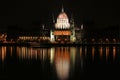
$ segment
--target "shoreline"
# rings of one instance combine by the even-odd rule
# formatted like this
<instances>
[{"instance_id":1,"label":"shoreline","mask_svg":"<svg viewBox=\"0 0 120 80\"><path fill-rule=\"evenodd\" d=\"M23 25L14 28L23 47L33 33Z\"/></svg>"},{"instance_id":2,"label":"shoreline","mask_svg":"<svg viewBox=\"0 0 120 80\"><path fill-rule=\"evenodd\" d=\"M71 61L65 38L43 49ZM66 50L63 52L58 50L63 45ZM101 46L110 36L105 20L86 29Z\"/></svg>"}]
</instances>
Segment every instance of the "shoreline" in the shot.
<instances>
[{"instance_id":1,"label":"shoreline","mask_svg":"<svg viewBox=\"0 0 120 80\"><path fill-rule=\"evenodd\" d=\"M99 43L70 43L64 44L50 43L44 43L40 44L39 42L36 46L36 44L34 45L35 44L31 45L30 43L0 43L0 46L22 46L35 47L54 47L55 45L55 47L59 46L57 47L62 46L119 46L120 44L120 43L101 43L103 44Z\"/></svg>"}]
</instances>

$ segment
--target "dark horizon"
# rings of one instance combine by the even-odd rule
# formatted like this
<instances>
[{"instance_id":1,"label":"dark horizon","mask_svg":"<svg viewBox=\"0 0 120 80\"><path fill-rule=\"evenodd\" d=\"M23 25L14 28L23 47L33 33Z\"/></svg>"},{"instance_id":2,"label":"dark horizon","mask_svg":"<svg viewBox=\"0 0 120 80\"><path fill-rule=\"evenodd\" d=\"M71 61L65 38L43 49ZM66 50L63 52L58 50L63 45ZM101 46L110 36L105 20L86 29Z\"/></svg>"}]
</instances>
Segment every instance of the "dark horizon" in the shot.
<instances>
[{"instance_id":1,"label":"dark horizon","mask_svg":"<svg viewBox=\"0 0 120 80\"><path fill-rule=\"evenodd\" d=\"M86 0L82 1L76 0L77 1L69 0L59 0L61 1L54 0L48 1L50 0L42 0L44 1L39 0L31 1L24 0L18 1L16 0L12 1L14 0L10 1L1 1L0 23L0 29L5 29L8 27L16 25L22 29L32 28L34 26L39 26L43 24L48 25L52 23L52 18L53 14L55 18L55 21L58 15L61 11L62 6L64 7L65 11L69 17L70 20L70 16L73 15L74 18L77 25L80 26L80 24L84 23L85 22L92 22L95 26L95 28L102 28L107 27L113 25L120 25L120 21L119 20L120 16L119 13L120 13L119 9L119 5L117 1L110 0L108 1L101 1Z\"/></svg>"}]
</instances>

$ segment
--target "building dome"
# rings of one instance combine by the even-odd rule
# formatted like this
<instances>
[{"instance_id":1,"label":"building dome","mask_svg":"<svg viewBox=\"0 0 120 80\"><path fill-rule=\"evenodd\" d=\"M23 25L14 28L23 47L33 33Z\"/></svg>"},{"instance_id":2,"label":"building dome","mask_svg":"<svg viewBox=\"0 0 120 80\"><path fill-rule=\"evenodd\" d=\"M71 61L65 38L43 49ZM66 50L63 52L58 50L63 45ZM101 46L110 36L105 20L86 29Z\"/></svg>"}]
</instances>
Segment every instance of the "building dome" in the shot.
<instances>
[{"instance_id":1,"label":"building dome","mask_svg":"<svg viewBox=\"0 0 120 80\"><path fill-rule=\"evenodd\" d=\"M64 9L62 9L62 12L58 15L56 25L55 23L55 28L58 29L69 29L70 27L70 25L69 20L67 15L64 11Z\"/></svg>"},{"instance_id":2,"label":"building dome","mask_svg":"<svg viewBox=\"0 0 120 80\"><path fill-rule=\"evenodd\" d=\"M61 12L58 17L58 19L68 19L68 17L66 13L65 12Z\"/></svg>"}]
</instances>

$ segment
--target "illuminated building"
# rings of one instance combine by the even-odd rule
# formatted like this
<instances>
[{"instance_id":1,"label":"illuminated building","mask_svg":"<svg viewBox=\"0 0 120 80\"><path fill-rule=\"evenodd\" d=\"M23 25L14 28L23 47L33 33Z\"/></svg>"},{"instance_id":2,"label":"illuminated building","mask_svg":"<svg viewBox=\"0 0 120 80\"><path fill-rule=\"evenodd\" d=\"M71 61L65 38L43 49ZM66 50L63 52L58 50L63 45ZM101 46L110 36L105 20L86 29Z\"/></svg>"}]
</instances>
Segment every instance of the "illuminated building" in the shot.
<instances>
[{"instance_id":1,"label":"illuminated building","mask_svg":"<svg viewBox=\"0 0 120 80\"><path fill-rule=\"evenodd\" d=\"M29 34L25 35L22 35L18 37L18 41L25 42L49 42L49 37L50 39L49 34L49 30L44 27L46 26L42 25L42 29L41 27L39 33L35 35L35 34L30 35L32 34L28 35Z\"/></svg>"},{"instance_id":2,"label":"illuminated building","mask_svg":"<svg viewBox=\"0 0 120 80\"><path fill-rule=\"evenodd\" d=\"M39 35L35 36L30 36L32 35L26 36L19 36L18 41L21 41L26 42L24 41L30 42L28 41L32 42L31 41L43 42L47 43L45 42L58 43L70 43L81 42L81 41L83 37L83 26L82 24L80 28L78 27L76 27L75 23L73 18L69 19L68 15L65 13L63 7L62 10L58 16L56 22L54 19L53 24L53 26L48 29L47 30L46 26L43 25L39 32Z\"/></svg>"},{"instance_id":3,"label":"illuminated building","mask_svg":"<svg viewBox=\"0 0 120 80\"><path fill-rule=\"evenodd\" d=\"M84 35L83 24L82 24L80 28L78 27L75 28L75 33L76 39L76 43L82 43L83 41Z\"/></svg>"},{"instance_id":4,"label":"illuminated building","mask_svg":"<svg viewBox=\"0 0 120 80\"><path fill-rule=\"evenodd\" d=\"M7 34L5 33L1 33L0 36L0 42L5 42L7 37Z\"/></svg>"},{"instance_id":5,"label":"illuminated building","mask_svg":"<svg viewBox=\"0 0 120 80\"><path fill-rule=\"evenodd\" d=\"M60 14L58 15L56 23L55 22L54 27L55 28L51 29L50 34L51 42L57 42L62 43L71 42L75 42L76 40L75 33L75 29L74 22L70 22L68 17L66 13L65 14L63 7L62 10Z\"/></svg>"}]
</instances>

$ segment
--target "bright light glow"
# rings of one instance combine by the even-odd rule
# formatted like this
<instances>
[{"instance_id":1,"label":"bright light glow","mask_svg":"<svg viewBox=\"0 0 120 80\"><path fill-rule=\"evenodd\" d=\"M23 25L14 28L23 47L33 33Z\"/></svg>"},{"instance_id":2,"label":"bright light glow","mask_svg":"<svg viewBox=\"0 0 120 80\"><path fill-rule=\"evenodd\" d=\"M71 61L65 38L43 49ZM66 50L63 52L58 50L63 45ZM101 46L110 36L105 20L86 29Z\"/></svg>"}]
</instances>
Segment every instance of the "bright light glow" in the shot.
<instances>
[{"instance_id":1,"label":"bright light glow","mask_svg":"<svg viewBox=\"0 0 120 80\"><path fill-rule=\"evenodd\" d=\"M113 46L113 60L115 60L116 54L116 48L117 47Z\"/></svg>"},{"instance_id":2,"label":"bright light glow","mask_svg":"<svg viewBox=\"0 0 120 80\"><path fill-rule=\"evenodd\" d=\"M109 53L109 47L106 47L106 61L108 59Z\"/></svg>"},{"instance_id":3,"label":"bright light glow","mask_svg":"<svg viewBox=\"0 0 120 80\"><path fill-rule=\"evenodd\" d=\"M50 52L50 50L46 48L34 48L30 47L32 48L24 47L17 47L17 57L19 57L21 59L36 59L36 60L40 59L44 61L45 60L49 57L50 57L51 54L49 54ZM52 60L54 57L54 55L52 55ZM54 53L53 51L52 53ZM54 52L54 49L53 50Z\"/></svg>"},{"instance_id":4,"label":"bright light glow","mask_svg":"<svg viewBox=\"0 0 120 80\"><path fill-rule=\"evenodd\" d=\"M63 12L59 14L58 18L61 19L68 19L68 18L65 12Z\"/></svg>"},{"instance_id":5,"label":"bright light glow","mask_svg":"<svg viewBox=\"0 0 120 80\"><path fill-rule=\"evenodd\" d=\"M55 30L54 35L71 35L71 32L69 31L56 31Z\"/></svg>"},{"instance_id":6,"label":"bright light glow","mask_svg":"<svg viewBox=\"0 0 120 80\"><path fill-rule=\"evenodd\" d=\"M103 48L103 47L100 47L99 52L100 50L100 57L102 60Z\"/></svg>"},{"instance_id":7,"label":"bright light glow","mask_svg":"<svg viewBox=\"0 0 120 80\"><path fill-rule=\"evenodd\" d=\"M83 23L81 26L81 30L83 30Z\"/></svg>"},{"instance_id":8,"label":"bright light glow","mask_svg":"<svg viewBox=\"0 0 120 80\"><path fill-rule=\"evenodd\" d=\"M58 77L60 80L66 80L67 79L69 75L70 63L70 55L68 49L64 48L58 48L55 55L55 65Z\"/></svg>"},{"instance_id":9,"label":"bright light glow","mask_svg":"<svg viewBox=\"0 0 120 80\"><path fill-rule=\"evenodd\" d=\"M2 54L1 56L3 63L6 57L6 47L2 47L2 51L1 55Z\"/></svg>"},{"instance_id":10,"label":"bright light glow","mask_svg":"<svg viewBox=\"0 0 120 80\"><path fill-rule=\"evenodd\" d=\"M50 59L51 64L52 64L54 60L55 48L51 48Z\"/></svg>"},{"instance_id":11,"label":"bright light glow","mask_svg":"<svg viewBox=\"0 0 120 80\"><path fill-rule=\"evenodd\" d=\"M63 13L60 13L57 19L57 23L55 24L55 28L58 29L69 29L70 27L69 19L68 18L66 13L65 12L61 12Z\"/></svg>"}]
</instances>

